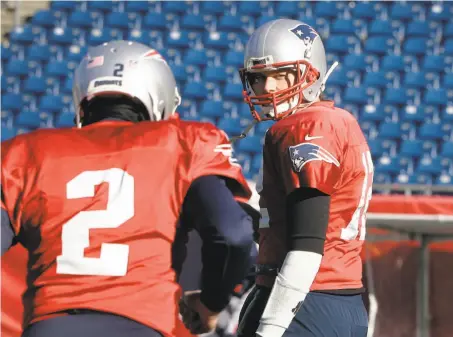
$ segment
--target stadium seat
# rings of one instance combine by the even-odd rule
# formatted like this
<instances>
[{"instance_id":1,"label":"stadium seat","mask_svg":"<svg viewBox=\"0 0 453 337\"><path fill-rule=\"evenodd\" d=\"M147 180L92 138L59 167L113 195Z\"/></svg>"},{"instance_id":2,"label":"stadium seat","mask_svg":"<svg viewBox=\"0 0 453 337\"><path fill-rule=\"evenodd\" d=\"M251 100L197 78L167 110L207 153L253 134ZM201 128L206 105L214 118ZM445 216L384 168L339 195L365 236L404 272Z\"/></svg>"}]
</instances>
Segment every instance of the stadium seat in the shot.
<instances>
[{"instance_id":1,"label":"stadium seat","mask_svg":"<svg viewBox=\"0 0 453 337\"><path fill-rule=\"evenodd\" d=\"M420 56L426 54L426 52L428 45L428 39L423 37L410 37L405 40L403 49L406 54Z\"/></svg>"},{"instance_id":2,"label":"stadium seat","mask_svg":"<svg viewBox=\"0 0 453 337\"><path fill-rule=\"evenodd\" d=\"M424 103L430 105L440 105L444 106L447 105L448 101L447 91L446 90L442 88L443 89L428 89L426 92L425 96Z\"/></svg>"},{"instance_id":3,"label":"stadium seat","mask_svg":"<svg viewBox=\"0 0 453 337\"><path fill-rule=\"evenodd\" d=\"M34 44L28 48L28 54L27 59L31 61L46 62L50 60L52 55L51 49L49 45L45 44L46 45Z\"/></svg>"},{"instance_id":4,"label":"stadium seat","mask_svg":"<svg viewBox=\"0 0 453 337\"><path fill-rule=\"evenodd\" d=\"M62 111L64 105L62 97L57 95L46 95L41 98L39 106L39 109L44 112L58 113Z\"/></svg>"},{"instance_id":5,"label":"stadium seat","mask_svg":"<svg viewBox=\"0 0 453 337\"><path fill-rule=\"evenodd\" d=\"M80 62L82 58L86 55L87 51L87 47L83 47L76 45L72 45L68 47L66 53L66 60L69 62Z\"/></svg>"},{"instance_id":6,"label":"stadium seat","mask_svg":"<svg viewBox=\"0 0 453 337\"><path fill-rule=\"evenodd\" d=\"M102 29L95 28L91 30L88 36L87 41L88 45L92 46L96 46L106 42L108 42L114 39L118 39L119 38L117 30L107 27L105 27Z\"/></svg>"},{"instance_id":7,"label":"stadium seat","mask_svg":"<svg viewBox=\"0 0 453 337\"><path fill-rule=\"evenodd\" d=\"M406 107L402 109L402 114L401 118L403 121L416 122L420 123L424 121L425 119L424 111L422 106L407 105Z\"/></svg>"},{"instance_id":8,"label":"stadium seat","mask_svg":"<svg viewBox=\"0 0 453 337\"><path fill-rule=\"evenodd\" d=\"M224 14L226 11L226 7L224 2L220 1L203 1L202 3L201 1L201 6L200 11L201 13L219 15Z\"/></svg>"},{"instance_id":9,"label":"stadium seat","mask_svg":"<svg viewBox=\"0 0 453 337\"><path fill-rule=\"evenodd\" d=\"M237 68L242 67L243 67L244 63L244 52L240 51L229 50L225 55L225 57L224 61L227 66L232 66Z\"/></svg>"},{"instance_id":10,"label":"stadium seat","mask_svg":"<svg viewBox=\"0 0 453 337\"><path fill-rule=\"evenodd\" d=\"M238 15L225 14L220 18L219 27L218 26L219 31L224 31L228 32L235 31L242 31L243 29L243 24L240 16Z\"/></svg>"},{"instance_id":11,"label":"stadium seat","mask_svg":"<svg viewBox=\"0 0 453 337\"><path fill-rule=\"evenodd\" d=\"M184 89L184 93L183 97L187 97L189 99L203 99L207 96L207 91L203 83L199 82L190 82L185 85Z\"/></svg>"},{"instance_id":12,"label":"stadium seat","mask_svg":"<svg viewBox=\"0 0 453 337\"><path fill-rule=\"evenodd\" d=\"M50 42L57 45L68 45L72 44L75 39L75 37L73 33L71 28L65 28L57 27L52 30L52 31L49 37L49 42Z\"/></svg>"},{"instance_id":13,"label":"stadium seat","mask_svg":"<svg viewBox=\"0 0 453 337\"><path fill-rule=\"evenodd\" d=\"M43 77L39 77L31 76L26 79L24 86L24 91L28 93L39 95L45 94L46 90L46 82L44 78Z\"/></svg>"},{"instance_id":14,"label":"stadium seat","mask_svg":"<svg viewBox=\"0 0 453 337\"><path fill-rule=\"evenodd\" d=\"M298 3L299 2L293 1L280 1L282 2L277 2L275 12L277 16L284 17L289 17L294 18L296 17L299 10Z\"/></svg>"},{"instance_id":15,"label":"stadium seat","mask_svg":"<svg viewBox=\"0 0 453 337\"><path fill-rule=\"evenodd\" d=\"M56 1L54 0L50 2L50 5L52 9L62 11L67 11L69 12L75 10L76 8L80 3L78 3L74 1L65 1L67 0L61 1Z\"/></svg>"},{"instance_id":16,"label":"stadium seat","mask_svg":"<svg viewBox=\"0 0 453 337\"><path fill-rule=\"evenodd\" d=\"M19 45L27 45L31 44L34 40L38 41L41 31L42 30L38 27L34 27L33 30L31 26L26 26L24 27L18 27L14 28L12 32L10 32L9 38L11 42L16 43Z\"/></svg>"},{"instance_id":17,"label":"stadium seat","mask_svg":"<svg viewBox=\"0 0 453 337\"><path fill-rule=\"evenodd\" d=\"M378 173L396 174L400 172L402 168L400 162L400 158L398 157L394 157L384 156L380 158L375 166L375 172Z\"/></svg>"},{"instance_id":18,"label":"stadium seat","mask_svg":"<svg viewBox=\"0 0 453 337\"><path fill-rule=\"evenodd\" d=\"M10 60L6 66L6 71L8 75L15 76L27 76L29 73L28 63L24 61L18 60Z\"/></svg>"},{"instance_id":19,"label":"stadium seat","mask_svg":"<svg viewBox=\"0 0 453 337\"><path fill-rule=\"evenodd\" d=\"M61 128L68 127L73 127L75 126L74 122L75 114L73 113L62 113L57 116L55 123L55 127Z\"/></svg>"},{"instance_id":20,"label":"stadium seat","mask_svg":"<svg viewBox=\"0 0 453 337\"><path fill-rule=\"evenodd\" d=\"M451 10L449 13L449 8L451 8L445 3L444 2L444 6L438 5L434 5L431 7L431 11L429 11L428 19L431 21L443 21L447 22L452 19L451 18Z\"/></svg>"},{"instance_id":21,"label":"stadium seat","mask_svg":"<svg viewBox=\"0 0 453 337\"><path fill-rule=\"evenodd\" d=\"M332 26L331 28L331 32L338 35L338 34L353 35L356 33L356 29L354 25L352 20L348 19L341 19L339 18L334 21Z\"/></svg>"},{"instance_id":22,"label":"stadium seat","mask_svg":"<svg viewBox=\"0 0 453 337\"><path fill-rule=\"evenodd\" d=\"M391 8L390 15L391 18L395 20L406 21L412 20L413 16L412 14L411 7L406 3L394 2Z\"/></svg>"},{"instance_id":23,"label":"stadium seat","mask_svg":"<svg viewBox=\"0 0 453 337\"><path fill-rule=\"evenodd\" d=\"M381 66L381 70L388 71L396 71L403 72L405 68L405 65L403 56L399 55L387 55L383 57Z\"/></svg>"},{"instance_id":24,"label":"stadium seat","mask_svg":"<svg viewBox=\"0 0 453 337\"><path fill-rule=\"evenodd\" d=\"M328 80L329 85L337 86L346 87L348 83L348 79L346 74L346 70L347 69L338 67L333 71Z\"/></svg>"},{"instance_id":25,"label":"stadium seat","mask_svg":"<svg viewBox=\"0 0 453 337\"><path fill-rule=\"evenodd\" d=\"M354 4L356 5L355 6L352 11L353 17L356 18L370 20L376 17L378 15L377 14L374 7L374 3L372 2L358 2Z\"/></svg>"},{"instance_id":26,"label":"stadium seat","mask_svg":"<svg viewBox=\"0 0 453 337\"><path fill-rule=\"evenodd\" d=\"M258 136L248 136L238 141L237 147L238 151L242 151L244 152L257 154L262 152L262 146L263 144L262 137Z\"/></svg>"},{"instance_id":27,"label":"stadium seat","mask_svg":"<svg viewBox=\"0 0 453 337\"><path fill-rule=\"evenodd\" d=\"M386 117L385 108L385 106L381 105L376 106L371 104L364 106L363 110L360 115L360 120L364 121L368 121L379 122L384 121Z\"/></svg>"},{"instance_id":28,"label":"stadium seat","mask_svg":"<svg viewBox=\"0 0 453 337\"><path fill-rule=\"evenodd\" d=\"M150 12L144 17L143 22L143 28L149 30L155 29L157 30L161 30L163 31L167 29L166 24L166 19L164 14L162 13L158 13Z\"/></svg>"},{"instance_id":29,"label":"stadium seat","mask_svg":"<svg viewBox=\"0 0 453 337\"><path fill-rule=\"evenodd\" d=\"M116 28L124 30L127 30L129 27L129 18L127 13L121 12L114 12L107 14L105 21L105 25L109 27Z\"/></svg>"},{"instance_id":30,"label":"stadium seat","mask_svg":"<svg viewBox=\"0 0 453 337\"><path fill-rule=\"evenodd\" d=\"M400 155L416 158L421 157L423 153L423 144L422 140L403 140L401 144L400 153Z\"/></svg>"},{"instance_id":31,"label":"stadium seat","mask_svg":"<svg viewBox=\"0 0 453 337\"><path fill-rule=\"evenodd\" d=\"M225 49L229 47L229 43L227 35L227 33L223 32L206 32L203 37L203 43L206 48L214 48Z\"/></svg>"},{"instance_id":32,"label":"stadium seat","mask_svg":"<svg viewBox=\"0 0 453 337\"><path fill-rule=\"evenodd\" d=\"M18 114L16 122L18 126L24 127L32 129L43 127L49 127L53 126L53 116L48 113L40 113L36 111L23 111Z\"/></svg>"},{"instance_id":33,"label":"stadium seat","mask_svg":"<svg viewBox=\"0 0 453 337\"><path fill-rule=\"evenodd\" d=\"M242 83L227 83L225 86L223 93L223 98L227 100L239 101L243 101L242 90L243 92L243 87Z\"/></svg>"},{"instance_id":34,"label":"stadium seat","mask_svg":"<svg viewBox=\"0 0 453 337\"><path fill-rule=\"evenodd\" d=\"M446 158L453 158L453 141L448 141L450 142L444 142L441 147L440 155Z\"/></svg>"},{"instance_id":35,"label":"stadium seat","mask_svg":"<svg viewBox=\"0 0 453 337\"><path fill-rule=\"evenodd\" d=\"M259 27L263 25L268 22L278 19L278 17L277 16L264 14L265 15L261 15L258 19L257 18L256 25L254 26Z\"/></svg>"},{"instance_id":36,"label":"stadium seat","mask_svg":"<svg viewBox=\"0 0 453 337\"><path fill-rule=\"evenodd\" d=\"M431 140L438 140L442 139L443 135L442 126L441 124L430 123L426 123L421 126L419 131L419 135L420 139Z\"/></svg>"},{"instance_id":37,"label":"stadium seat","mask_svg":"<svg viewBox=\"0 0 453 337\"><path fill-rule=\"evenodd\" d=\"M142 14L148 12L149 8L149 4L148 1L125 1L126 8L126 12L131 13L129 12L136 13L140 13Z\"/></svg>"},{"instance_id":38,"label":"stadium seat","mask_svg":"<svg viewBox=\"0 0 453 337\"><path fill-rule=\"evenodd\" d=\"M369 139L368 141L368 145L370 149L371 153L374 158L381 157L384 153L384 149L382 145L382 140L380 139Z\"/></svg>"},{"instance_id":39,"label":"stadium seat","mask_svg":"<svg viewBox=\"0 0 453 337\"><path fill-rule=\"evenodd\" d=\"M372 21L370 25L370 29L368 31L369 36L385 36L390 37L394 35L394 30L391 25L391 22L387 20L381 20L377 19L373 21Z\"/></svg>"},{"instance_id":40,"label":"stadium seat","mask_svg":"<svg viewBox=\"0 0 453 337\"><path fill-rule=\"evenodd\" d=\"M437 157L433 158L427 157L425 157L420 160L418 166L417 164L416 173L427 174L440 175L443 169L441 163L441 159Z\"/></svg>"},{"instance_id":41,"label":"stadium seat","mask_svg":"<svg viewBox=\"0 0 453 337\"><path fill-rule=\"evenodd\" d=\"M22 96L19 94L8 93L2 96L2 109L8 110L19 111L22 107L23 103Z\"/></svg>"},{"instance_id":42,"label":"stadium seat","mask_svg":"<svg viewBox=\"0 0 453 337\"><path fill-rule=\"evenodd\" d=\"M390 139L400 139L401 135L400 124L395 122L385 122L380 125L379 130L379 137Z\"/></svg>"},{"instance_id":43,"label":"stadium seat","mask_svg":"<svg viewBox=\"0 0 453 337\"><path fill-rule=\"evenodd\" d=\"M225 131L230 137L233 136L239 135L243 131L243 127L241 124L239 119L238 119L222 118L217 125L220 129Z\"/></svg>"},{"instance_id":44,"label":"stadium seat","mask_svg":"<svg viewBox=\"0 0 453 337\"><path fill-rule=\"evenodd\" d=\"M223 66L209 66L205 69L204 80L207 81L222 82L222 83L227 81L227 75L226 68Z\"/></svg>"},{"instance_id":45,"label":"stadium seat","mask_svg":"<svg viewBox=\"0 0 453 337\"><path fill-rule=\"evenodd\" d=\"M333 35L327 40L326 49L331 52L341 54L345 54L354 50L354 45L355 47L356 42L352 36L344 35Z\"/></svg>"},{"instance_id":46,"label":"stadium seat","mask_svg":"<svg viewBox=\"0 0 453 337\"><path fill-rule=\"evenodd\" d=\"M443 32L443 36L446 38L453 38L453 22L449 23L445 26L445 28Z\"/></svg>"},{"instance_id":47,"label":"stadium seat","mask_svg":"<svg viewBox=\"0 0 453 337\"><path fill-rule=\"evenodd\" d=\"M187 64L198 65L196 66L204 67L207 65L208 59L205 49L191 49L189 50L188 50L184 58L184 63Z\"/></svg>"},{"instance_id":48,"label":"stadium seat","mask_svg":"<svg viewBox=\"0 0 453 337\"><path fill-rule=\"evenodd\" d=\"M444 46L444 51L445 55L452 55L453 53L453 38L450 38L446 40Z\"/></svg>"},{"instance_id":49,"label":"stadium seat","mask_svg":"<svg viewBox=\"0 0 453 337\"><path fill-rule=\"evenodd\" d=\"M365 87L347 87L344 96L344 101L347 102L357 104L364 104L368 103L368 99Z\"/></svg>"},{"instance_id":50,"label":"stadium seat","mask_svg":"<svg viewBox=\"0 0 453 337\"><path fill-rule=\"evenodd\" d=\"M31 20L32 25L41 26L47 28L53 27L55 25L57 17L56 17L54 12L50 10L49 10L41 9L43 10L38 10L33 16Z\"/></svg>"},{"instance_id":51,"label":"stadium seat","mask_svg":"<svg viewBox=\"0 0 453 337\"><path fill-rule=\"evenodd\" d=\"M421 89L426 87L427 82L425 76L426 74L423 72L407 72L404 78L404 82L403 83L405 87L410 88Z\"/></svg>"},{"instance_id":52,"label":"stadium seat","mask_svg":"<svg viewBox=\"0 0 453 337\"><path fill-rule=\"evenodd\" d=\"M205 28L205 22L202 14L186 14L182 17L181 28L183 29L195 31L203 31Z\"/></svg>"},{"instance_id":53,"label":"stadium seat","mask_svg":"<svg viewBox=\"0 0 453 337\"><path fill-rule=\"evenodd\" d=\"M104 1L98 0L96 1L87 1L87 5L89 10L91 11L110 12L114 9L115 3L116 2L108 1Z\"/></svg>"},{"instance_id":54,"label":"stadium seat","mask_svg":"<svg viewBox=\"0 0 453 337\"><path fill-rule=\"evenodd\" d=\"M365 51L366 51L373 54L384 55L392 52L395 46L396 42L394 38L390 37L375 36L368 38L365 42Z\"/></svg>"},{"instance_id":55,"label":"stadium seat","mask_svg":"<svg viewBox=\"0 0 453 337\"><path fill-rule=\"evenodd\" d=\"M388 86L391 83L389 79L386 78L386 74L382 71L377 71L379 72L367 72L364 77L363 84L370 87L380 88L384 88Z\"/></svg>"},{"instance_id":56,"label":"stadium seat","mask_svg":"<svg viewBox=\"0 0 453 337\"><path fill-rule=\"evenodd\" d=\"M204 101L202 104L200 112L201 117L202 116L219 118L224 116L224 111L222 107L222 102L220 101Z\"/></svg>"},{"instance_id":57,"label":"stadium seat","mask_svg":"<svg viewBox=\"0 0 453 337\"><path fill-rule=\"evenodd\" d=\"M257 17L261 15L263 11L260 5L260 2L246 1L239 1L238 4L237 12L247 16Z\"/></svg>"},{"instance_id":58,"label":"stadium seat","mask_svg":"<svg viewBox=\"0 0 453 337\"><path fill-rule=\"evenodd\" d=\"M52 61L47 64L46 69L45 71L47 76L58 77L65 77L67 76L69 72L68 63L64 61Z\"/></svg>"},{"instance_id":59,"label":"stadium seat","mask_svg":"<svg viewBox=\"0 0 453 337\"><path fill-rule=\"evenodd\" d=\"M407 101L408 99L405 88L388 88L385 93L384 100L382 101L387 104L400 105L404 105Z\"/></svg>"},{"instance_id":60,"label":"stadium seat","mask_svg":"<svg viewBox=\"0 0 453 337\"><path fill-rule=\"evenodd\" d=\"M253 172L259 172L259 171L262 166L262 154L259 153L254 155L251 164L251 168Z\"/></svg>"},{"instance_id":61,"label":"stadium seat","mask_svg":"<svg viewBox=\"0 0 453 337\"><path fill-rule=\"evenodd\" d=\"M344 62L344 67L351 70L358 70L364 72L366 71L369 66L370 68L370 63L367 56L363 54L348 54L344 56L343 64ZM335 71L331 74L334 75Z\"/></svg>"},{"instance_id":62,"label":"stadium seat","mask_svg":"<svg viewBox=\"0 0 453 337\"><path fill-rule=\"evenodd\" d=\"M16 136L16 129L14 128L5 128L2 124L1 133L1 140L2 142L6 140L10 139Z\"/></svg>"},{"instance_id":63,"label":"stadium seat","mask_svg":"<svg viewBox=\"0 0 453 337\"><path fill-rule=\"evenodd\" d=\"M338 13L336 6L334 2L317 2L315 3L314 12L314 16L317 17L329 18L333 18L337 17Z\"/></svg>"},{"instance_id":64,"label":"stadium seat","mask_svg":"<svg viewBox=\"0 0 453 337\"><path fill-rule=\"evenodd\" d=\"M413 36L422 37L429 37L430 33L430 29L429 24L427 21L413 21L409 23L407 27L406 34L407 37L415 37Z\"/></svg>"}]
</instances>

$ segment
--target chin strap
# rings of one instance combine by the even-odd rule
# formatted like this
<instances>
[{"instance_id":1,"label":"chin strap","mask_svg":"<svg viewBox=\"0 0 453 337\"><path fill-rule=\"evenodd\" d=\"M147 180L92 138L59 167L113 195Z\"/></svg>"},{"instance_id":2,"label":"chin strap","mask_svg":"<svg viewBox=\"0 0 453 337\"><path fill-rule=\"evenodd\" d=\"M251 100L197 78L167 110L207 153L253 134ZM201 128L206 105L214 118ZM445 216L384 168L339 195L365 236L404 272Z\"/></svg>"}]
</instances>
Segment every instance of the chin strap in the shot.
<instances>
[{"instance_id":1,"label":"chin strap","mask_svg":"<svg viewBox=\"0 0 453 337\"><path fill-rule=\"evenodd\" d=\"M330 67L325 76L322 82L320 87L320 91L318 95L318 96L324 91L326 83L329 77L335 69L339 64L338 60L337 62L336 60L331 67Z\"/></svg>"},{"instance_id":2,"label":"chin strap","mask_svg":"<svg viewBox=\"0 0 453 337\"><path fill-rule=\"evenodd\" d=\"M231 137L230 142L232 144L236 141L240 139L242 139L246 137L248 133L258 122L257 120L253 120L241 134L236 136Z\"/></svg>"}]
</instances>

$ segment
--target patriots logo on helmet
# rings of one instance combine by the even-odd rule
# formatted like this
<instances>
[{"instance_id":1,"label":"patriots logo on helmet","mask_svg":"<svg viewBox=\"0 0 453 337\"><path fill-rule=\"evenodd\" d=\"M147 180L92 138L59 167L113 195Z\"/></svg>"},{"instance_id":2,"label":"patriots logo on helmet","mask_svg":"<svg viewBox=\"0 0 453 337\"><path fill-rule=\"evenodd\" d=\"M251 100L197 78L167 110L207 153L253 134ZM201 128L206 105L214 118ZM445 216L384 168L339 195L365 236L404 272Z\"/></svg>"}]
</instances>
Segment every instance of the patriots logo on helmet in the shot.
<instances>
[{"instance_id":1,"label":"patriots logo on helmet","mask_svg":"<svg viewBox=\"0 0 453 337\"><path fill-rule=\"evenodd\" d=\"M306 46L311 45L315 39L317 36L318 38L318 33L310 26L306 24L301 24L292 29L290 29L290 31L303 41Z\"/></svg>"},{"instance_id":2,"label":"patriots logo on helmet","mask_svg":"<svg viewBox=\"0 0 453 337\"><path fill-rule=\"evenodd\" d=\"M302 143L297 145L288 147L290 157L292 162L293 170L296 172L300 172L305 164L311 161L319 160L320 161L324 161L328 163L332 163L338 167L341 165L336 158L330 153L326 150L320 146L312 143Z\"/></svg>"}]
</instances>

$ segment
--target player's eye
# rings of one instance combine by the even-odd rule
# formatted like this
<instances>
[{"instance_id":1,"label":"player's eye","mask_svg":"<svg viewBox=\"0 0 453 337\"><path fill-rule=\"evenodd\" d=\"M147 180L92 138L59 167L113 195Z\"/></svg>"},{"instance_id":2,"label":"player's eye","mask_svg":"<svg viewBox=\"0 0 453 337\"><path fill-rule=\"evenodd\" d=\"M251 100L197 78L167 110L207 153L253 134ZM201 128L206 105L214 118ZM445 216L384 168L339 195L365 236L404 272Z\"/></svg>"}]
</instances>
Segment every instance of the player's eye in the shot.
<instances>
[{"instance_id":1,"label":"player's eye","mask_svg":"<svg viewBox=\"0 0 453 337\"><path fill-rule=\"evenodd\" d=\"M264 82L266 77L262 74L258 73L251 73L247 74L247 79L251 86L252 85L253 85Z\"/></svg>"}]
</instances>

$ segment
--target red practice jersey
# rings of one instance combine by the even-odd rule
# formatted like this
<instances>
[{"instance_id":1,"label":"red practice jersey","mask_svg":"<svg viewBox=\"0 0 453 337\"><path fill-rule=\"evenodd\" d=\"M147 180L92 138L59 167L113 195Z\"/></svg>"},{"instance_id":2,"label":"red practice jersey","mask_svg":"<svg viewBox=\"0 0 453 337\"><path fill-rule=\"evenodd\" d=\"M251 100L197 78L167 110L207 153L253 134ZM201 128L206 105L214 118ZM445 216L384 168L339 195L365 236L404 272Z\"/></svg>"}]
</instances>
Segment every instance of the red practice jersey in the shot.
<instances>
[{"instance_id":1,"label":"red practice jersey","mask_svg":"<svg viewBox=\"0 0 453 337\"><path fill-rule=\"evenodd\" d=\"M268 213L270 220L268 224L261 224L260 233L260 246L258 263L263 264L281 265L287 253L286 224L286 198L291 192L300 187L315 188L331 196L329 221L321 266L312 286L311 290L357 289L362 287L362 265L360 253L365 235L366 212L372 193L373 166L369 149L365 138L355 118L349 112L334 107L331 100L314 104L305 110L292 115L274 124L267 132L263 154L262 186L257 186L260 196L260 206L263 213ZM272 287L274 278L270 276L259 276L256 283Z\"/></svg>"},{"instance_id":2,"label":"red practice jersey","mask_svg":"<svg viewBox=\"0 0 453 337\"><path fill-rule=\"evenodd\" d=\"M191 183L200 176L215 175L227 177L227 184L237 197L249 198L251 194L240 167L231 156L231 147L225 133L210 124L190 122L173 119L168 121L135 123L115 121L104 121L79 129L54 129L40 130L2 143L2 206L8 213L14 230L20 242L27 248L29 256L28 287L25 297L25 324L44 319L64 310L80 308L109 312L129 318L160 331L166 336L174 336L178 318L177 304L181 294L172 269L171 249L182 204Z\"/></svg>"}]
</instances>

